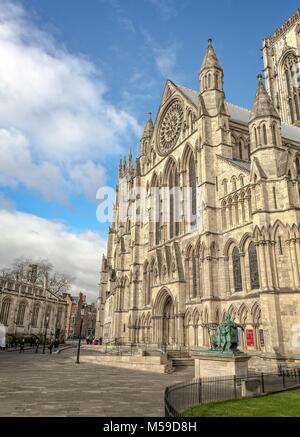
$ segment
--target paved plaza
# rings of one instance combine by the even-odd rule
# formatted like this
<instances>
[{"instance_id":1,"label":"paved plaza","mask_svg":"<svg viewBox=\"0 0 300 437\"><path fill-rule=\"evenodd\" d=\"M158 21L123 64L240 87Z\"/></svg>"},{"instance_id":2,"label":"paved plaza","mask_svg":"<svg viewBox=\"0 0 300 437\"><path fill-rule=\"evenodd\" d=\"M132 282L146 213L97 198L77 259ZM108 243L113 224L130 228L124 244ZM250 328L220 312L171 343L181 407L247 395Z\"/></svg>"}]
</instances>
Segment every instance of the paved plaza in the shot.
<instances>
[{"instance_id":1,"label":"paved plaza","mask_svg":"<svg viewBox=\"0 0 300 437\"><path fill-rule=\"evenodd\" d=\"M36 354L29 350L22 354L18 352L0 352L0 416L116 416L164 416L163 396L165 387L175 383L191 379L193 371L192 367L182 369L172 374L159 374L84 363L75 365L75 349L68 349L59 354L46 355Z\"/></svg>"}]
</instances>

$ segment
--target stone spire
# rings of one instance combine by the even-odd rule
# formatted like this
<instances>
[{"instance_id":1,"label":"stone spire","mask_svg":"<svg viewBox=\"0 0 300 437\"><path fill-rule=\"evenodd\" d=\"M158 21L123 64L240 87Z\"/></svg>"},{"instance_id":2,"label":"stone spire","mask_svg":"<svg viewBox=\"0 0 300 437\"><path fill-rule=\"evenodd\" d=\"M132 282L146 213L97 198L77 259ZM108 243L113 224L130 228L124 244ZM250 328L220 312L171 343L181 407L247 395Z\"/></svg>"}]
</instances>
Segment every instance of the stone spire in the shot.
<instances>
[{"instance_id":1,"label":"stone spire","mask_svg":"<svg viewBox=\"0 0 300 437\"><path fill-rule=\"evenodd\" d=\"M220 70L222 70L222 68L220 65L217 57L212 44L212 39L209 39L208 42L208 46L202 65L200 71L200 73L204 71L206 69L216 68Z\"/></svg>"},{"instance_id":2,"label":"stone spire","mask_svg":"<svg viewBox=\"0 0 300 437\"><path fill-rule=\"evenodd\" d=\"M131 147L129 152L128 159L128 167L130 171L132 167L132 151Z\"/></svg>"},{"instance_id":3,"label":"stone spire","mask_svg":"<svg viewBox=\"0 0 300 437\"><path fill-rule=\"evenodd\" d=\"M279 114L275 108L270 96L267 92L263 83L263 78L260 73L258 76L258 84L256 93L251 114L250 121L251 123L255 119L260 118L273 117L280 120Z\"/></svg>"},{"instance_id":4,"label":"stone spire","mask_svg":"<svg viewBox=\"0 0 300 437\"><path fill-rule=\"evenodd\" d=\"M152 114L153 113L149 112L149 117L145 127L144 130L141 140L142 139L151 137L154 129L154 127L152 119Z\"/></svg>"}]
</instances>

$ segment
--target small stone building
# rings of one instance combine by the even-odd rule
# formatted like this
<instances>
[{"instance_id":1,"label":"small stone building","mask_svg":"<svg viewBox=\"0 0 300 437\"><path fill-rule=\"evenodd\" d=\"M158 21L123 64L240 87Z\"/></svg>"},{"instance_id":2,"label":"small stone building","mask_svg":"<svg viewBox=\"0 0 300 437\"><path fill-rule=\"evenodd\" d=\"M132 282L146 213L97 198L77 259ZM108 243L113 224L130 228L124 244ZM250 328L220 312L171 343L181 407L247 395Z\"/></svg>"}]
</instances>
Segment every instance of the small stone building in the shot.
<instances>
[{"instance_id":1,"label":"small stone building","mask_svg":"<svg viewBox=\"0 0 300 437\"><path fill-rule=\"evenodd\" d=\"M0 278L0 323L6 327L6 333L18 337L26 337L38 335L45 335L47 326L47 337L55 336L63 340L65 336L66 315L67 305L65 299L56 295L48 289L47 282L47 274L43 284L35 282L33 278L26 280L20 280ZM46 317L48 315L48 324Z\"/></svg>"}]
</instances>

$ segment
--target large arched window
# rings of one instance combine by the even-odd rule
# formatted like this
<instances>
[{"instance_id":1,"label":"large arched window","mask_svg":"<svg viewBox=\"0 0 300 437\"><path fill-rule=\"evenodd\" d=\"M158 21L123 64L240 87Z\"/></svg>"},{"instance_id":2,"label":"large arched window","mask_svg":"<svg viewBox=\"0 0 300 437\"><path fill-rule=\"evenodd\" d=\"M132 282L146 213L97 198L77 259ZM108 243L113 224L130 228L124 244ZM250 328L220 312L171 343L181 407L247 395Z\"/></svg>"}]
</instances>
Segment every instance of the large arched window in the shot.
<instances>
[{"instance_id":1,"label":"large arched window","mask_svg":"<svg viewBox=\"0 0 300 437\"><path fill-rule=\"evenodd\" d=\"M291 116L291 122L293 123L300 119L300 108L299 85L296 79L296 68L298 63L298 59L294 53L290 53L286 58L283 66L285 73L286 83L286 87L289 104Z\"/></svg>"},{"instance_id":2,"label":"large arched window","mask_svg":"<svg viewBox=\"0 0 300 437\"><path fill-rule=\"evenodd\" d=\"M38 318L39 314L40 306L39 304L35 304L33 309L31 321L31 326L32 328L36 328L38 323Z\"/></svg>"},{"instance_id":3,"label":"large arched window","mask_svg":"<svg viewBox=\"0 0 300 437\"><path fill-rule=\"evenodd\" d=\"M233 276L234 282L234 288L236 292L241 291L243 290L242 283L241 265L239 249L235 247L232 253Z\"/></svg>"},{"instance_id":4,"label":"large arched window","mask_svg":"<svg viewBox=\"0 0 300 437\"><path fill-rule=\"evenodd\" d=\"M176 167L173 162L169 171L168 183L169 191L169 237L172 238L179 235L179 222L180 218L179 215L179 191L178 193L179 185L179 180L178 173Z\"/></svg>"},{"instance_id":5,"label":"large arched window","mask_svg":"<svg viewBox=\"0 0 300 437\"><path fill-rule=\"evenodd\" d=\"M152 244L159 245L161 240L161 220L162 222L161 205L162 200L161 197L161 190L160 190L157 177L155 176L152 183L151 190L151 203L150 224L149 228L151 229L155 237L151 239Z\"/></svg>"},{"instance_id":6,"label":"large arched window","mask_svg":"<svg viewBox=\"0 0 300 437\"><path fill-rule=\"evenodd\" d=\"M196 171L195 162L193 154L191 154L189 160L189 164L188 168L189 174L190 199L190 221L191 229L195 229L197 222L197 197L196 176Z\"/></svg>"},{"instance_id":7,"label":"large arched window","mask_svg":"<svg viewBox=\"0 0 300 437\"><path fill-rule=\"evenodd\" d=\"M8 325L9 315L10 314L11 300L9 299L4 299L2 303L0 317L0 323L2 323L4 325Z\"/></svg>"},{"instance_id":8,"label":"large arched window","mask_svg":"<svg viewBox=\"0 0 300 437\"><path fill-rule=\"evenodd\" d=\"M16 325L19 326L23 326L24 322L25 311L26 309L26 304L25 302L21 302L19 305L17 314Z\"/></svg>"},{"instance_id":9,"label":"large arched window","mask_svg":"<svg viewBox=\"0 0 300 437\"><path fill-rule=\"evenodd\" d=\"M251 285L251 289L258 289L260 286L259 279L258 262L257 257L257 253L255 245L252 241L249 245L248 251L249 261L250 281Z\"/></svg>"},{"instance_id":10,"label":"large arched window","mask_svg":"<svg viewBox=\"0 0 300 437\"><path fill-rule=\"evenodd\" d=\"M197 295L197 263L195 254L193 251L192 258L192 296L194 299Z\"/></svg>"}]
</instances>

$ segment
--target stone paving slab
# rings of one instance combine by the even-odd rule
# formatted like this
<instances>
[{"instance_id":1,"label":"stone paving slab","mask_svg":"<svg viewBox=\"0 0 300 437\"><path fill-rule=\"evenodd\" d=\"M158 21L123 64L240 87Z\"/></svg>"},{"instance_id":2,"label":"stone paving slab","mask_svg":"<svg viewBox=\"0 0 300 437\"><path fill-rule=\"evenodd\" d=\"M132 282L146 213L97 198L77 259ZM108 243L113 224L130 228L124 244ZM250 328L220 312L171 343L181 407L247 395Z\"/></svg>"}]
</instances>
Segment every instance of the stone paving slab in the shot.
<instances>
[{"instance_id":1,"label":"stone paving slab","mask_svg":"<svg viewBox=\"0 0 300 437\"><path fill-rule=\"evenodd\" d=\"M66 417L70 416L127 417L152 417L164 415L163 394L166 386L193 378L193 367L184 368L172 374L160 374L85 363L75 365L75 349L68 349L60 354L50 355L35 354L30 351L23 354L0 352L0 416L44 416L51 417L62 416Z\"/></svg>"}]
</instances>

